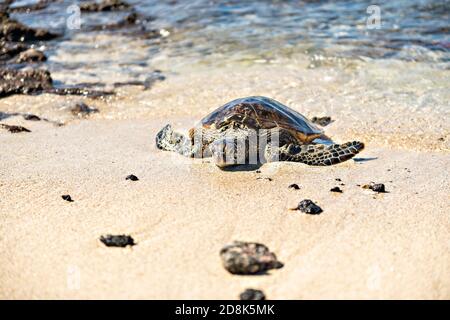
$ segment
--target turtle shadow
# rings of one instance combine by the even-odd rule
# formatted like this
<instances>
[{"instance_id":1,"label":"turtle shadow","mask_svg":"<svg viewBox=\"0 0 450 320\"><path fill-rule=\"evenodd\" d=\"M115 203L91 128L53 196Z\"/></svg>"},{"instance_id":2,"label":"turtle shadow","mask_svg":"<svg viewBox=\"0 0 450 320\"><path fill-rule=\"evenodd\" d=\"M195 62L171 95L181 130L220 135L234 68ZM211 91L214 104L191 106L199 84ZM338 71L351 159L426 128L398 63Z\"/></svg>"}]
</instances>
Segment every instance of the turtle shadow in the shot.
<instances>
[{"instance_id":1,"label":"turtle shadow","mask_svg":"<svg viewBox=\"0 0 450 320\"><path fill-rule=\"evenodd\" d=\"M358 162L364 162L376 160L379 158L377 157L369 157L365 158L353 158L353 161Z\"/></svg>"},{"instance_id":2,"label":"turtle shadow","mask_svg":"<svg viewBox=\"0 0 450 320\"><path fill-rule=\"evenodd\" d=\"M255 171L259 169L262 165L263 164L242 164L240 165L229 166L227 167L221 168L222 171L231 172L253 171Z\"/></svg>"},{"instance_id":3,"label":"turtle shadow","mask_svg":"<svg viewBox=\"0 0 450 320\"><path fill-rule=\"evenodd\" d=\"M260 277L269 276L271 275L270 271L262 271L255 273L251 274L251 276L256 277Z\"/></svg>"},{"instance_id":4,"label":"turtle shadow","mask_svg":"<svg viewBox=\"0 0 450 320\"><path fill-rule=\"evenodd\" d=\"M253 273L234 273L234 275L243 276L261 277L268 276L272 275L272 269L268 270L260 271L259 272Z\"/></svg>"}]
</instances>

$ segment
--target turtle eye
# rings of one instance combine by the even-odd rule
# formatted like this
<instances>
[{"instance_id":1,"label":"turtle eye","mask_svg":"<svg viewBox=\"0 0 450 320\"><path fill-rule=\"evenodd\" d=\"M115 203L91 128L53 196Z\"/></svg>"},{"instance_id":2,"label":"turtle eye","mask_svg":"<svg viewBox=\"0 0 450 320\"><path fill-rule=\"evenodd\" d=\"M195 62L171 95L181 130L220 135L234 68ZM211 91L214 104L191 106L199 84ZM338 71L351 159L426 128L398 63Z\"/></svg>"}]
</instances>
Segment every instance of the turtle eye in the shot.
<instances>
[{"instance_id":1,"label":"turtle eye","mask_svg":"<svg viewBox=\"0 0 450 320\"><path fill-rule=\"evenodd\" d=\"M294 154L296 154L300 152L301 151L301 147L295 144L294 146L294 144L290 144L289 147L289 153Z\"/></svg>"}]
</instances>

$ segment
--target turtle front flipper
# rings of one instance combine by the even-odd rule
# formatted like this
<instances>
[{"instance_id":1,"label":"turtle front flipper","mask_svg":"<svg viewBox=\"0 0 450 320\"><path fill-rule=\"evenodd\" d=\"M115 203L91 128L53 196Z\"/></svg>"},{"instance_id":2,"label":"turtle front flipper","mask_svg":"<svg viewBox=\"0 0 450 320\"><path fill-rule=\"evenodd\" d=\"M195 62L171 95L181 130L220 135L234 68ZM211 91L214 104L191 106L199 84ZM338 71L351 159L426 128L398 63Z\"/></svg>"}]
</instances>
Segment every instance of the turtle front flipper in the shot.
<instances>
[{"instance_id":1,"label":"turtle front flipper","mask_svg":"<svg viewBox=\"0 0 450 320\"><path fill-rule=\"evenodd\" d=\"M183 155L188 156L192 156L192 145L190 139L184 135L174 131L169 123L160 130L156 136L156 148L163 150L176 152Z\"/></svg>"},{"instance_id":2,"label":"turtle front flipper","mask_svg":"<svg viewBox=\"0 0 450 320\"><path fill-rule=\"evenodd\" d=\"M325 166L340 163L350 159L364 149L364 143L357 141L340 144L333 144L328 146L316 144L301 145L293 144L288 144L281 147L274 147L269 144L266 146L265 153L266 160L269 162L278 161L286 161L299 162L314 166Z\"/></svg>"}]
</instances>

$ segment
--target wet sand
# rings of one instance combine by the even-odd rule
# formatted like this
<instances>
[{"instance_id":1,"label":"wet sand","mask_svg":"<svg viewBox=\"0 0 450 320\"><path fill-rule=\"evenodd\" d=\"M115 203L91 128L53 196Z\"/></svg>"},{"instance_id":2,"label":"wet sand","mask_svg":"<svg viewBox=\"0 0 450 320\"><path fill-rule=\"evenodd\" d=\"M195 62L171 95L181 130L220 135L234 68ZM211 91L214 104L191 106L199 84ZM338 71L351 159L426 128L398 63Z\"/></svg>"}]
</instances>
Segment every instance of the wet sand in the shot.
<instances>
[{"instance_id":1,"label":"wet sand","mask_svg":"<svg viewBox=\"0 0 450 320\"><path fill-rule=\"evenodd\" d=\"M353 98L339 87L341 109L327 108L326 98L335 96L334 85L326 86L315 102L300 98L303 89L320 88L319 71L306 71L307 81L284 69L285 73L272 73L270 81L264 77L253 79L263 69L256 67L229 74L255 83L256 93L275 97L307 115L330 115L336 121L324 129L339 142L354 138L367 142L366 150L357 157L367 161L349 161L332 167L314 167L293 163L265 164L257 171L223 172L206 160L194 160L157 150L154 145L155 133L168 122L184 130L208 111L232 98L250 94L252 83L242 86L232 82L222 90L205 90L199 84L208 82L210 89L220 84L222 72L200 72L173 76L148 91L135 87L124 87L117 96L106 101L85 99L87 103L101 111L85 119L76 119L65 109L80 97L14 96L0 100L1 111L31 112L66 124L60 128L51 123L26 121L17 116L5 117L1 123L23 125L33 132L13 134L0 129L0 220L0 299L130 298L145 299L236 299L243 290L250 287L263 290L268 299L356 298L413 299L450 299L450 252L448 123L431 112L418 112L409 117L402 117L402 109L391 110L388 105L396 99L388 96L383 108L364 113L351 104ZM270 271L266 276L232 276L222 267L219 252L222 246L234 240L261 242L269 247L285 265L282 269ZM125 248L108 248L98 240L102 234L130 234L138 245ZM312 199L325 211L316 217L288 209L304 199ZM372 182L385 183L388 193L374 194L356 185ZM70 203L61 199L62 194L70 194L74 202ZM429 123L417 132L413 123ZM329 192L334 186L341 186L342 194ZM135 174L140 181L124 180L130 174ZM300 190L288 189L291 183L299 183ZM391 130L379 130L395 122Z\"/></svg>"}]
</instances>

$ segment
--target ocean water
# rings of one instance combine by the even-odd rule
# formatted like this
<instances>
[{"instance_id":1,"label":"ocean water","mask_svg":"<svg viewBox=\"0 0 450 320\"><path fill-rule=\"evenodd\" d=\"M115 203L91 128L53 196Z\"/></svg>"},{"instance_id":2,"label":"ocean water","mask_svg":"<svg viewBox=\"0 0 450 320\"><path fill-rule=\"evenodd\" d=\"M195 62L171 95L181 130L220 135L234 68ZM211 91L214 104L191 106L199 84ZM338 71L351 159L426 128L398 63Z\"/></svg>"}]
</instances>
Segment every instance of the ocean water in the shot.
<instances>
[{"instance_id":1,"label":"ocean water","mask_svg":"<svg viewBox=\"0 0 450 320\"><path fill-rule=\"evenodd\" d=\"M422 61L439 64L447 70L450 59L450 0L413 0L381 1L377 7L371 7L371 1L343 1L221 0L128 0L133 9L119 12L81 13L79 29L70 25L74 15L73 5L79 2L71 0L61 0L51 3L46 9L27 13L15 13L11 15L29 25L53 30L64 34L63 39L44 44L50 52L49 68L56 71L63 69L77 70L88 79L101 80L106 68L123 76L142 77L159 63L170 60L169 65L174 66L196 63L214 65L221 65L239 62L248 63L268 63L302 54L312 60L312 65L337 62L341 59L397 59L407 61ZM133 10L150 19L145 25L147 29L157 29L165 36L160 39L148 39L118 30L111 32L96 32L88 31L94 26L116 23L129 14ZM12 8L35 3L39 0L19 0L12 3Z\"/></svg>"},{"instance_id":2,"label":"ocean water","mask_svg":"<svg viewBox=\"0 0 450 320\"><path fill-rule=\"evenodd\" d=\"M92 83L108 86L116 82L145 80L158 69L167 79L157 83L151 90L119 89L120 103L106 104L97 117L116 118L148 117L197 119L223 103L247 95L267 95L289 105L307 116L328 114L338 120L328 130L350 138L363 135L367 141L393 143L427 148L448 150L450 126L450 36L449 28L450 0L413 0L381 1L374 8L371 1L355 1L209 0L127 0L133 9L119 12L81 13L80 28L73 28L74 7L79 1L56 0L43 10L11 13L12 17L31 26L45 28L63 34L61 38L35 45L45 51L49 59L41 67L49 69L56 84ZM141 28L146 30L122 28L110 31L92 30L100 26L118 23L133 11L146 19ZM32 105L39 112L48 112L53 101L47 97ZM12 8L38 2L34 0L13 1ZM150 30L160 35L154 39ZM23 109L30 108L30 104L25 102Z\"/></svg>"}]
</instances>

